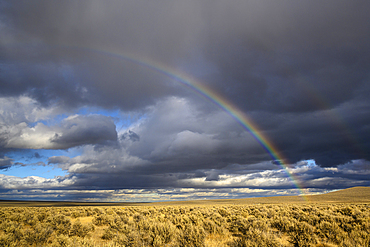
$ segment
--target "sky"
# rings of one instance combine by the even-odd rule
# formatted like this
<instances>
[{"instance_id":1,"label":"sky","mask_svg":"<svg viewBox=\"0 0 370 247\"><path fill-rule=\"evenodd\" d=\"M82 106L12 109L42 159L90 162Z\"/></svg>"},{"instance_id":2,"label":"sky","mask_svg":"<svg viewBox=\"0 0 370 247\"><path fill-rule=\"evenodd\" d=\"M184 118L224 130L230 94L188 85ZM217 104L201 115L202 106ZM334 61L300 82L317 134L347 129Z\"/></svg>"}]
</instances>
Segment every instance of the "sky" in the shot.
<instances>
[{"instance_id":1,"label":"sky","mask_svg":"<svg viewBox=\"0 0 370 247\"><path fill-rule=\"evenodd\" d=\"M218 0L110 0L48 1L0 0L0 200L49 200L113 202L243 198L265 196L316 194L357 186L370 186L370 44L370 2L353 0L299 1L236 0L229 2Z\"/></svg>"}]
</instances>

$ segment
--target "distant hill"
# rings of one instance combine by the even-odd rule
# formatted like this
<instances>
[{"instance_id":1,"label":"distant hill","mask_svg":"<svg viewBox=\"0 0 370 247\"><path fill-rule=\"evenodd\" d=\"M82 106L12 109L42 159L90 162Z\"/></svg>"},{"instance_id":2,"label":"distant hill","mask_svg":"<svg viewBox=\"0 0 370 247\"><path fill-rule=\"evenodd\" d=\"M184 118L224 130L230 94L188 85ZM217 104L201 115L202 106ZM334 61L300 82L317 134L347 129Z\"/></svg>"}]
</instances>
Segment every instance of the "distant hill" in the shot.
<instances>
[{"instance_id":1,"label":"distant hill","mask_svg":"<svg viewBox=\"0 0 370 247\"><path fill-rule=\"evenodd\" d=\"M354 187L346 189L345 189L328 193L326 194L308 196L306 197L310 200L308 201L319 202L370 202L370 187Z\"/></svg>"},{"instance_id":2,"label":"distant hill","mask_svg":"<svg viewBox=\"0 0 370 247\"><path fill-rule=\"evenodd\" d=\"M135 206L178 205L178 206L183 205L193 206L198 205L211 205L234 204L239 205L246 204L278 204L301 203L370 203L370 187L354 187L346 189L340 190L324 194L317 195L297 196L285 196L263 197L239 199L230 199L208 200L178 201L147 203L95 203L73 202L56 202L50 201L46 202L40 201L4 201L0 200L0 207L25 207L29 206L38 207L47 207L54 206L58 207L69 206Z\"/></svg>"}]
</instances>

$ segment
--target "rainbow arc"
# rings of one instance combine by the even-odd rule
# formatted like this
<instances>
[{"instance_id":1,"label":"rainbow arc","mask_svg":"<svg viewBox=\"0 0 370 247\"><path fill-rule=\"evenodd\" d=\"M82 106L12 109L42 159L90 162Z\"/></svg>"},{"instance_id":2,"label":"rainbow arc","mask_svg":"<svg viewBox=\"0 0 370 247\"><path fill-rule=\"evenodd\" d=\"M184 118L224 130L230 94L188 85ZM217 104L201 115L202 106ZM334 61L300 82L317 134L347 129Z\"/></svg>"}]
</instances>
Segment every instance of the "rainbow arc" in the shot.
<instances>
[{"instance_id":1,"label":"rainbow arc","mask_svg":"<svg viewBox=\"0 0 370 247\"><path fill-rule=\"evenodd\" d=\"M247 131L251 134L256 141L262 146L271 157L285 172L299 192L302 196L304 200L307 200L298 179L289 170L286 160L271 141L263 133L253 121L253 120L249 117L237 107L224 97L209 87L208 87L189 75L186 74L157 61L152 61L147 58L142 58L133 54L121 54L117 52L112 52L82 47L72 47L78 49L82 49L86 51L98 53L108 56L114 57L139 66L146 68L150 70L166 76L191 89L219 107L229 114L232 117Z\"/></svg>"}]
</instances>

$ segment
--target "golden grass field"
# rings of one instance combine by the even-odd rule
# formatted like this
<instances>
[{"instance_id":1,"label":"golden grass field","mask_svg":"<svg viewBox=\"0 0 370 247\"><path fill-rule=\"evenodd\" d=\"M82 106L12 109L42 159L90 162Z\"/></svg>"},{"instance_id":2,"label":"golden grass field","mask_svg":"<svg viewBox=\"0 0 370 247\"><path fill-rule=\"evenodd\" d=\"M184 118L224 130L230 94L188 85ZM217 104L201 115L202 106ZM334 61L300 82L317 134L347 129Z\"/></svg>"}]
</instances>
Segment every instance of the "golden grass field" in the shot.
<instances>
[{"instance_id":1,"label":"golden grass field","mask_svg":"<svg viewBox=\"0 0 370 247\"><path fill-rule=\"evenodd\" d=\"M207 200L152 203L99 203L0 201L0 246L188 246L229 246L233 247L244 246L314 246L318 247L347 246L370 246L370 187L357 187L320 195L302 196L288 196L225 200Z\"/></svg>"}]
</instances>

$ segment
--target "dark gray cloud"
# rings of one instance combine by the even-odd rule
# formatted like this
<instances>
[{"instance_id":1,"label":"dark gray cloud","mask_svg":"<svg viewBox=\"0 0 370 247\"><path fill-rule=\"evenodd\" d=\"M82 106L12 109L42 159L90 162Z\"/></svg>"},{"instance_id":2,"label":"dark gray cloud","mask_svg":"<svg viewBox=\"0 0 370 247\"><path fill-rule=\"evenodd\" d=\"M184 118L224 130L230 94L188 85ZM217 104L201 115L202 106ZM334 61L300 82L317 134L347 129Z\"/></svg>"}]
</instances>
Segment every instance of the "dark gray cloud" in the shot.
<instances>
[{"instance_id":1,"label":"dark gray cloud","mask_svg":"<svg viewBox=\"0 0 370 247\"><path fill-rule=\"evenodd\" d=\"M130 130L129 129L127 133L126 131L123 135L122 133L121 139L124 140L129 140L134 142L136 141L140 141L140 136L134 132Z\"/></svg>"},{"instance_id":2,"label":"dark gray cloud","mask_svg":"<svg viewBox=\"0 0 370 247\"><path fill-rule=\"evenodd\" d=\"M56 133L54 135L51 139L50 142L57 145L61 149L63 149L86 144L96 144L108 141L116 141L117 139L116 127L114 123L111 118L98 115L89 115L87 116L74 116L70 117L63 122L62 125L63 130L60 134Z\"/></svg>"},{"instance_id":3,"label":"dark gray cloud","mask_svg":"<svg viewBox=\"0 0 370 247\"><path fill-rule=\"evenodd\" d=\"M129 188L206 187L239 187L281 189L290 189L296 181L292 181L288 173L278 164L267 160L272 160L255 140L239 127L240 132L233 135L219 135L223 131L228 130L233 126L237 129L237 124L224 118L225 122L219 124L219 129L208 128L207 120L212 117L198 118L196 112L186 101L173 98L162 104L144 120L136 126L132 126L130 132L141 136L139 141L133 141L127 138L120 138L120 148L113 149L109 147L102 148L97 151L93 146L86 146L83 155L74 158L62 157L53 157L48 160L78 177L77 188L87 186L90 181L98 180L93 185L107 189ZM346 163L334 163L335 157L329 156L332 161L332 165L326 164L324 168L320 163L311 165L311 162L297 162L291 169L289 173L295 174L304 188L324 188L326 183L328 188L335 189L352 185L366 185L368 180L366 174L368 160L357 160ZM177 125L166 126L165 124L170 117L178 120ZM335 179L340 179L341 183L335 184ZM197 124L193 123L194 119L198 120ZM193 132L187 129L194 127ZM218 119L214 115L211 119ZM322 147L316 152L325 155L319 151ZM295 150L300 151L300 146Z\"/></svg>"},{"instance_id":4,"label":"dark gray cloud","mask_svg":"<svg viewBox=\"0 0 370 247\"><path fill-rule=\"evenodd\" d=\"M5 157L0 158L0 170L2 170L10 168L13 164L13 159L9 158L5 156Z\"/></svg>"},{"instance_id":5,"label":"dark gray cloud","mask_svg":"<svg viewBox=\"0 0 370 247\"><path fill-rule=\"evenodd\" d=\"M3 11L7 21L3 23L7 29L14 29L18 32L9 34L12 41L10 45L4 41L4 56L7 58L2 79L5 83L3 94L27 93L45 103L58 99L66 105L73 106L87 103L110 107L118 106L124 109L137 109L152 103L158 98L174 92L163 80L163 76L103 52L96 52L93 50L102 50L120 54L131 53L138 57L153 57L153 61L167 61L174 62L175 57L191 49L194 29L198 29L197 19L189 19L188 13L183 12L186 7L192 13L194 3L177 3L165 4L131 1L113 1L102 6L100 1L82 1L77 4L73 2L57 3L52 4L37 0L33 5L23 1L7 4ZM16 72L22 69L22 74ZM16 73L18 78L13 78Z\"/></svg>"},{"instance_id":6,"label":"dark gray cloud","mask_svg":"<svg viewBox=\"0 0 370 247\"><path fill-rule=\"evenodd\" d=\"M0 193L3 198L18 198L33 199L38 198L42 199L59 200L129 201L178 200L222 198L238 198L256 196L294 195L299 192L297 187L292 186L293 182L289 179L285 170L280 167L258 171L251 171L249 166L240 166L234 170L232 168L210 171L214 174L219 173L218 179L206 179L206 173L199 177L178 177L168 174L146 175L132 173L116 174L91 174L85 173L69 175L64 177L57 177L53 179L46 179L34 176L22 178L0 175ZM301 162L290 168L289 172L300 181L301 186L300 190L307 194L312 194L356 186L369 186L369 161L357 160L335 167L322 168L311 162ZM260 165L268 168L268 163Z\"/></svg>"},{"instance_id":7,"label":"dark gray cloud","mask_svg":"<svg viewBox=\"0 0 370 247\"><path fill-rule=\"evenodd\" d=\"M369 186L370 182L368 176L370 172L369 167L369 162L364 160L357 160L335 167L329 167L323 168L314 163L300 162L295 166L287 169L295 177L296 181L292 181L287 171L281 167L273 167L272 169L258 170L251 170L246 164L234 170L230 167L226 169L213 169L202 174L198 170L189 171L185 177L185 173L170 173L154 171L149 171L144 173L139 169L134 169L138 166L130 167L125 167L125 172L120 172L115 168L116 173L106 172L113 167L109 167L106 163L104 168L100 167L99 171L94 167L91 166L86 168L87 164L75 163L69 167L72 175L63 178L47 180L40 178L33 177L32 181L39 181L38 188L42 188L42 184L48 182L52 188L56 182L70 189L100 189L105 190L153 188L159 189L182 188L244 188L274 190L293 190L297 189L295 184L298 182L302 189L307 189L311 188L332 190L357 186ZM15 188L22 187L23 179L28 185L31 178L24 179L4 177L4 181L19 181L15 183L4 184L4 188ZM269 164L259 164L262 168ZM81 169L84 164L86 169Z\"/></svg>"},{"instance_id":8,"label":"dark gray cloud","mask_svg":"<svg viewBox=\"0 0 370 247\"><path fill-rule=\"evenodd\" d=\"M110 190L134 188L156 189L157 193L162 188L198 188L193 198L209 193L213 187L222 188L243 187L279 190L293 187L287 175L252 135L226 112L193 90L183 85L164 70L179 71L191 76L216 92L253 120L269 144L273 145L294 169L305 188L317 191L369 184L365 176L370 158L370 100L370 24L369 19L370 5L369 1L270 1L266 0L250 1L238 0L228 3L220 0L152 1L137 0L121 1L22 1L0 1L0 158L0 169L6 169L18 162L7 153L31 149L35 159L48 158L48 162L65 170L70 174L58 180L26 179L3 177L4 190L12 190L25 181L24 190L35 186L43 193L54 195L42 189L101 189ZM79 153L73 157L59 156L43 157L42 149L68 149L79 148ZM97 114L84 115L80 109L96 109ZM95 197L109 198L114 192L106 192ZM304 160L315 160L315 166L309 166ZM106 117L113 110L120 116ZM120 124L122 118L128 118L128 124ZM6 187L6 181L13 181L13 187ZM75 198L90 197L88 192Z\"/></svg>"},{"instance_id":9,"label":"dark gray cloud","mask_svg":"<svg viewBox=\"0 0 370 247\"><path fill-rule=\"evenodd\" d=\"M3 22L12 42L10 48L4 37L4 56L8 59L3 69L4 93L28 93L39 100L48 102L57 98L67 104L97 104L107 106L119 106L125 109L139 108L152 103L159 97L178 92L163 82L163 77L132 64L85 48L105 50L115 53L128 53L177 66L191 64L190 73L198 67L212 66L214 73L202 75L202 79L231 98L241 109L281 112L291 111L295 112L308 111L334 107L355 97L360 97L368 89L369 53L369 25L367 19L368 3L363 1L343 2L330 1L313 3L290 1L276 3L271 1L237 1L230 5L217 1L187 1L179 3L168 1L149 3L145 1L112 1L104 6L98 1L90 1L50 3L35 1L31 4L24 1L6 4L3 11L6 18Z\"/></svg>"},{"instance_id":10,"label":"dark gray cloud","mask_svg":"<svg viewBox=\"0 0 370 247\"><path fill-rule=\"evenodd\" d=\"M35 152L34 155L34 157L38 159L42 157L41 156L38 152Z\"/></svg>"}]
</instances>

